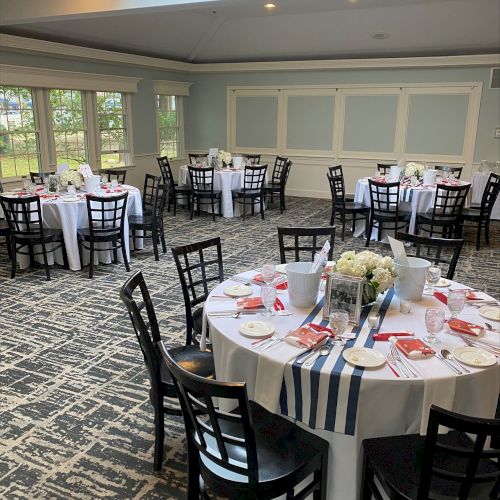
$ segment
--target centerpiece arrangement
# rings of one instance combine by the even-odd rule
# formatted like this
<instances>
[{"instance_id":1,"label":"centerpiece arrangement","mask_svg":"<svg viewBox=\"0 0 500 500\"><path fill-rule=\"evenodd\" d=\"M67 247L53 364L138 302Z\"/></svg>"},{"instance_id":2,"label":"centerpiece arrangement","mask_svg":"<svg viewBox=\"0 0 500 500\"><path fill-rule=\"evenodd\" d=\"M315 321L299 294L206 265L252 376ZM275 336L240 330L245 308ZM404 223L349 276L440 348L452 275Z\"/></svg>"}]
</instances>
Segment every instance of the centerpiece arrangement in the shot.
<instances>
[{"instance_id":1,"label":"centerpiece arrangement","mask_svg":"<svg viewBox=\"0 0 500 500\"><path fill-rule=\"evenodd\" d=\"M79 171L70 169L65 169L59 176L61 187L66 189L69 183L73 185L78 189L82 186L83 178Z\"/></svg>"},{"instance_id":2,"label":"centerpiece arrangement","mask_svg":"<svg viewBox=\"0 0 500 500\"><path fill-rule=\"evenodd\" d=\"M406 166L404 173L405 176L410 177L414 176L418 178L417 179L421 180L422 179L425 168L423 164L414 162L409 162Z\"/></svg>"},{"instance_id":3,"label":"centerpiece arrangement","mask_svg":"<svg viewBox=\"0 0 500 500\"><path fill-rule=\"evenodd\" d=\"M363 306L375 301L379 293L383 293L393 285L395 276L393 259L390 256L382 257L371 251L364 251L357 253L354 251L348 251L341 254L340 259L336 262L333 271L343 275L361 278L365 278L362 298Z\"/></svg>"},{"instance_id":4,"label":"centerpiece arrangement","mask_svg":"<svg viewBox=\"0 0 500 500\"><path fill-rule=\"evenodd\" d=\"M224 166L229 166L232 160L232 154L223 150L219 150L217 157L219 161L226 165Z\"/></svg>"}]
</instances>

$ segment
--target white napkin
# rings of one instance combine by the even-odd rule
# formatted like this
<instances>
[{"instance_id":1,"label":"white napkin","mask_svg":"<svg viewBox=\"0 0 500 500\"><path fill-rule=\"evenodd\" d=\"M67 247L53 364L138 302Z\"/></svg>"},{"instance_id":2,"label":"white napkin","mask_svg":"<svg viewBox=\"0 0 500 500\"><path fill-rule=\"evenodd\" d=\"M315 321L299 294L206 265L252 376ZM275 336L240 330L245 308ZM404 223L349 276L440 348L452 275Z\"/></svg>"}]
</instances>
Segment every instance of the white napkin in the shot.
<instances>
[{"instance_id":1,"label":"white napkin","mask_svg":"<svg viewBox=\"0 0 500 500\"><path fill-rule=\"evenodd\" d=\"M288 362L307 350L306 348L298 348L290 345L285 342L281 342L274 346L259 354L254 399L258 403L268 410L275 413L278 408L280 395L283 379L284 370L285 366Z\"/></svg>"}]
</instances>

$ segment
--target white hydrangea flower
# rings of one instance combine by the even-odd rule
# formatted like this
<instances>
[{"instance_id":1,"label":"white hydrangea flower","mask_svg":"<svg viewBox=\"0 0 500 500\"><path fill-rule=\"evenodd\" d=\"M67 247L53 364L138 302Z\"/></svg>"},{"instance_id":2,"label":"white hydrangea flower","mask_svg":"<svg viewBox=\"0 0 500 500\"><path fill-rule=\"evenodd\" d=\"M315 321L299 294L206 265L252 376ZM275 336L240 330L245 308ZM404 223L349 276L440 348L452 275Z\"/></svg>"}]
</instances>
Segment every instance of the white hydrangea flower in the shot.
<instances>
[{"instance_id":1,"label":"white hydrangea flower","mask_svg":"<svg viewBox=\"0 0 500 500\"><path fill-rule=\"evenodd\" d=\"M393 283L394 278L392 273L388 270L380 267L373 270L373 276L372 280L377 281L379 285L377 291L381 293L387 290Z\"/></svg>"}]
</instances>

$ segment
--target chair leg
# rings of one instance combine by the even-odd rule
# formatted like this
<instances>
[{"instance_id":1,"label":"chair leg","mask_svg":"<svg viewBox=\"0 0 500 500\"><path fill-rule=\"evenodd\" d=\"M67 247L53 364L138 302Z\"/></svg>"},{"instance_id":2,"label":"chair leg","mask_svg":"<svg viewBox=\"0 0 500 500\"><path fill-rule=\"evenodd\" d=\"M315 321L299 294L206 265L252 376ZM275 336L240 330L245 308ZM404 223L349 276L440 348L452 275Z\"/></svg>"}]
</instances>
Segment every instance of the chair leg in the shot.
<instances>
[{"instance_id":1,"label":"chair leg","mask_svg":"<svg viewBox=\"0 0 500 500\"><path fill-rule=\"evenodd\" d=\"M128 273L130 270L130 268L128 260L126 251L124 234L122 232L120 242L121 240L121 248L123 260L127 271ZM155 246L154 236L156 236L157 235L153 235L153 243ZM156 248L156 252L157 254L157 250Z\"/></svg>"},{"instance_id":2,"label":"chair leg","mask_svg":"<svg viewBox=\"0 0 500 500\"><path fill-rule=\"evenodd\" d=\"M211 202L212 214L212 218L215 223L215 206L214 199L215 198L211 197Z\"/></svg>"},{"instance_id":3,"label":"chair leg","mask_svg":"<svg viewBox=\"0 0 500 500\"><path fill-rule=\"evenodd\" d=\"M373 471L369 465L369 461L365 453L363 461L363 465L361 481L361 485L360 500L372 500L372 493L370 485L373 481L374 477Z\"/></svg>"},{"instance_id":4,"label":"chair leg","mask_svg":"<svg viewBox=\"0 0 500 500\"><path fill-rule=\"evenodd\" d=\"M199 460L198 453L195 447L188 442L188 462L187 466L188 470L187 499L190 500L199 500L201 491L200 484L200 473Z\"/></svg>"},{"instance_id":5,"label":"chair leg","mask_svg":"<svg viewBox=\"0 0 500 500\"><path fill-rule=\"evenodd\" d=\"M69 269L69 265L68 260L66 248L64 240L64 237L62 237L61 242L61 249L63 257L63 265L65 270Z\"/></svg>"},{"instance_id":6,"label":"chair leg","mask_svg":"<svg viewBox=\"0 0 500 500\"><path fill-rule=\"evenodd\" d=\"M489 221L487 221L485 225L485 237L486 245L490 246L489 245L490 243L489 236L489 227L490 229Z\"/></svg>"},{"instance_id":7,"label":"chair leg","mask_svg":"<svg viewBox=\"0 0 500 500\"><path fill-rule=\"evenodd\" d=\"M480 222L477 227L476 234L476 250L478 251L480 250L480 246L481 234L482 225Z\"/></svg>"},{"instance_id":8,"label":"chair leg","mask_svg":"<svg viewBox=\"0 0 500 500\"><path fill-rule=\"evenodd\" d=\"M177 197L175 193L174 192L173 199L173 215L176 216L177 202Z\"/></svg>"},{"instance_id":9,"label":"chair leg","mask_svg":"<svg viewBox=\"0 0 500 500\"><path fill-rule=\"evenodd\" d=\"M352 233L354 237L354 235L356 224L356 214L354 211L352 214Z\"/></svg>"},{"instance_id":10,"label":"chair leg","mask_svg":"<svg viewBox=\"0 0 500 500\"><path fill-rule=\"evenodd\" d=\"M284 208L284 192L282 191L280 191L280 213L283 214Z\"/></svg>"},{"instance_id":11,"label":"chair leg","mask_svg":"<svg viewBox=\"0 0 500 500\"><path fill-rule=\"evenodd\" d=\"M42 253L43 257L44 265L46 276L46 280L49 281L50 279L50 273L47 256L47 252L45 244L46 243L42 240L41 244L42 248Z\"/></svg>"},{"instance_id":12,"label":"chair leg","mask_svg":"<svg viewBox=\"0 0 500 500\"><path fill-rule=\"evenodd\" d=\"M369 247L371 236L373 229L373 217L370 216L369 221L367 225L368 226L367 231L366 238L365 247Z\"/></svg>"},{"instance_id":13,"label":"chair leg","mask_svg":"<svg viewBox=\"0 0 500 500\"><path fill-rule=\"evenodd\" d=\"M262 220L264 220L265 215L264 214L264 200L262 195L260 198L260 211Z\"/></svg>"},{"instance_id":14,"label":"chair leg","mask_svg":"<svg viewBox=\"0 0 500 500\"><path fill-rule=\"evenodd\" d=\"M153 403L154 409L155 439L154 452L154 470L159 472L162 468L163 459L164 441L164 413L162 405L162 400Z\"/></svg>"},{"instance_id":15,"label":"chair leg","mask_svg":"<svg viewBox=\"0 0 500 500\"><path fill-rule=\"evenodd\" d=\"M193 201L190 208L190 220L193 220L194 213L194 209L195 203L196 198L193 195Z\"/></svg>"},{"instance_id":16,"label":"chair leg","mask_svg":"<svg viewBox=\"0 0 500 500\"><path fill-rule=\"evenodd\" d=\"M11 239L11 252L12 256L11 261L11 279L15 278L17 264L17 260L16 243L14 235Z\"/></svg>"},{"instance_id":17,"label":"chair leg","mask_svg":"<svg viewBox=\"0 0 500 500\"><path fill-rule=\"evenodd\" d=\"M158 232L157 228L152 228L152 238L153 248L155 259L155 261L159 261L158 244Z\"/></svg>"},{"instance_id":18,"label":"chair leg","mask_svg":"<svg viewBox=\"0 0 500 500\"><path fill-rule=\"evenodd\" d=\"M167 248L165 239L164 230L162 226L160 229L160 237L162 248L162 252L165 253L167 252Z\"/></svg>"},{"instance_id":19,"label":"chair leg","mask_svg":"<svg viewBox=\"0 0 500 500\"><path fill-rule=\"evenodd\" d=\"M11 239L9 234L7 234L6 237L6 245L9 259L12 259Z\"/></svg>"},{"instance_id":20,"label":"chair leg","mask_svg":"<svg viewBox=\"0 0 500 500\"><path fill-rule=\"evenodd\" d=\"M89 272L89 278L92 279L94 274L94 243L92 240L90 243L90 253Z\"/></svg>"}]
</instances>

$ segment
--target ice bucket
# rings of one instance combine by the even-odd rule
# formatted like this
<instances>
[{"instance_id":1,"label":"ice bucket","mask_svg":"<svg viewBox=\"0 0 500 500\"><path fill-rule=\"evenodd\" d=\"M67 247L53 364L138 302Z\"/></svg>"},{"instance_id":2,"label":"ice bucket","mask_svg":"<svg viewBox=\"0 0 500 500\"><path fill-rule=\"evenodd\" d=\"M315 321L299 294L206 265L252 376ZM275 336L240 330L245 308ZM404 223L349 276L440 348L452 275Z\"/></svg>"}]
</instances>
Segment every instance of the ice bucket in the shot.
<instances>
[{"instance_id":1,"label":"ice bucket","mask_svg":"<svg viewBox=\"0 0 500 500\"><path fill-rule=\"evenodd\" d=\"M392 165L390 168L390 178L392 179L399 180L400 177L402 172L402 168L400 166L396 165Z\"/></svg>"},{"instance_id":2,"label":"ice bucket","mask_svg":"<svg viewBox=\"0 0 500 500\"><path fill-rule=\"evenodd\" d=\"M304 308L311 307L316 304L322 272L322 267L315 273L309 273L312 263L310 262L293 262L286 265L286 270L288 285L288 291L290 303L293 307Z\"/></svg>"},{"instance_id":3,"label":"ice bucket","mask_svg":"<svg viewBox=\"0 0 500 500\"><path fill-rule=\"evenodd\" d=\"M89 193L97 193L100 187L100 177L96 175L93 176L85 178L85 188L88 194Z\"/></svg>"},{"instance_id":4,"label":"ice bucket","mask_svg":"<svg viewBox=\"0 0 500 500\"><path fill-rule=\"evenodd\" d=\"M399 264L395 262L394 266L397 276L395 282L395 294L401 299L406 299L414 301L418 301L421 300L426 280L427 271L430 266L430 262L424 259L415 257L408 257L408 266Z\"/></svg>"},{"instance_id":5,"label":"ice bucket","mask_svg":"<svg viewBox=\"0 0 500 500\"><path fill-rule=\"evenodd\" d=\"M431 170L425 170L423 173L423 184L426 185L435 185L436 183L436 178L437 172L438 171L434 170L429 169Z\"/></svg>"},{"instance_id":6,"label":"ice bucket","mask_svg":"<svg viewBox=\"0 0 500 500\"><path fill-rule=\"evenodd\" d=\"M233 167L236 169L240 169L243 165L243 157L233 157L232 161L233 163Z\"/></svg>"}]
</instances>

